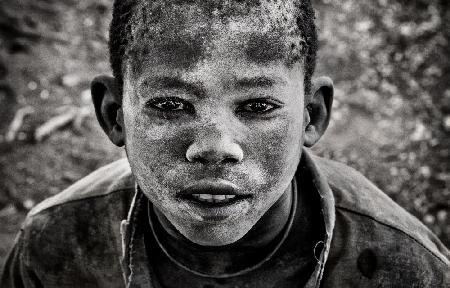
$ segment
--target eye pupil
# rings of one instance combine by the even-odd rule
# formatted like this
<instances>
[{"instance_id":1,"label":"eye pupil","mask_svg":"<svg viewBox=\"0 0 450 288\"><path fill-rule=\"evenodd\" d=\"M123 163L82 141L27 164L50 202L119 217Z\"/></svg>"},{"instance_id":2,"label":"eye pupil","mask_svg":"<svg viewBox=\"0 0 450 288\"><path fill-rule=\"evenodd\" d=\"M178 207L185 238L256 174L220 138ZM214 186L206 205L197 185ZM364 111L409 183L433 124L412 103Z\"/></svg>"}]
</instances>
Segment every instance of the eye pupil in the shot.
<instances>
[{"instance_id":1,"label":"eye pupil","mask_svg":"<svg viewBox=\"0 0 450 288\"><path fill-rule=\"evenodd\" d=\"M245 113L256 114L267 114L274 110L276 110L280 106L275 103L271 103L274 102L267 99L257 99L255 100L251 100L248 102L239 107L239 112Z\"/></svg>"},{"instance_id":2,"label":"eye pupil","mask_svg":"<svg viewBox=\"0 0 450 288\"><path fill-rule=\"evenodd\" d=\"M253 111L258 112L264 111L266 110L268 105L266 103L256 102L257 103L252 103L249 108Z\"/></svg>"},{"instance_id":3,"label":"eye pupil","mask_svg":"<svg viewBox=\"0 0 450 288\"><path fill-rule=\"evenodd\" d=\"M174 114L185 113L192 113L194 110L192 105L187 101L183 99L176 97L171 98L165 97L160 97L162 98L157 97L146 102L146 107L163 113L170 113Z\"/></svg>"},{"instance_id":4,"label":"eye pupil","mask_svg":"<svg viewBox=\"0 0 450 288\"><path fill-rule=\"evenodd\" d=\"M174 110L178 108L179 108L180 104L181 103L174 102L176 101L169 100L167 101L166 101L162 103L161 102L161 107L166 110Z\"/></svg>"}]
</instances>

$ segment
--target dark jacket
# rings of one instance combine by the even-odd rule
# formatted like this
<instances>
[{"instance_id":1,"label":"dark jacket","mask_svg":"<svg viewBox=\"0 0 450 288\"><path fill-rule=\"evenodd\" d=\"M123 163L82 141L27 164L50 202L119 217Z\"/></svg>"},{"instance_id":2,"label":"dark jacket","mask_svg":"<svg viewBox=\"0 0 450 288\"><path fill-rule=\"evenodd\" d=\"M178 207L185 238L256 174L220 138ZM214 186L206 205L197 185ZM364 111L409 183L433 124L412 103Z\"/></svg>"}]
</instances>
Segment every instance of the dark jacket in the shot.
<instances>
[{"instance_id":1,"label":"dark jacket","mask_svg":"<svg viewBox=\"0 0 450 288\"><path fill-rule=\"evenodd\" d=\"M64 191L40 203L28 214L5 266L0 287L152 287L151 276L143 242L143 236L136 219L142 195L137 192L127 159L122 159L100 169L87 176ZM306 287L450 287L450 254L446 247L419 221L400 207L359 173L351 168L336 162L313 156L305 150L302 163L311 173L311 180L320 197L325 231L324 244L315 270Z\"/></svg>"}]
</instances>

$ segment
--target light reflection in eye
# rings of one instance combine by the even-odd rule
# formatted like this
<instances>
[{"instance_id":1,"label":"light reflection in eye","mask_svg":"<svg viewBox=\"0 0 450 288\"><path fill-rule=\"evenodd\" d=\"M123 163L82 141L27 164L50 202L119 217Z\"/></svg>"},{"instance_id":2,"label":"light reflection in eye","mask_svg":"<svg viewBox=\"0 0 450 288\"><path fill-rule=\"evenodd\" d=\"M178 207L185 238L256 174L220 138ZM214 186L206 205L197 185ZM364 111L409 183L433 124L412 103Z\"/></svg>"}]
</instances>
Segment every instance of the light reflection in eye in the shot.
<instances>
[{"instance_id":1,"label":"light reflection in eye","mask_svg":"<svg viewBox=\"0 0 450 288\"><path fill-rule=\"evenodd\" d=\"M273 105L266 103L260 102L256 102L254 103L250 103L244 106L243 109L244 110L250 112L255 112L257 113L266 112L270 110L274 109L274 105Z\"/></svg>"},{"instance_id":2,"label":"light reflection in eye","mask_svg":"<svg viewBox=\"0 0 450 288\"><path fill-rule=\"evenodd\" d=\"M244 103L238 108L238 112L245 113L249 113L262 114L269 113L274 110L280 107L280 105L272 102L275 102L269 99L257 99L255 100L251 100Z\"/></svg>"},{"instance_id":3,"label":"light reflection in eye","mask_svg":"<svg viewBox=\"0 0 450 288\"><path fill-rule=\"evenodd\" d=\"M178 111L191 110L191 105L187 102L179 98L157 98L151 100L146 103L146 106L159 110L163 112L174 112Z\"/></svg>"}]
</instances>

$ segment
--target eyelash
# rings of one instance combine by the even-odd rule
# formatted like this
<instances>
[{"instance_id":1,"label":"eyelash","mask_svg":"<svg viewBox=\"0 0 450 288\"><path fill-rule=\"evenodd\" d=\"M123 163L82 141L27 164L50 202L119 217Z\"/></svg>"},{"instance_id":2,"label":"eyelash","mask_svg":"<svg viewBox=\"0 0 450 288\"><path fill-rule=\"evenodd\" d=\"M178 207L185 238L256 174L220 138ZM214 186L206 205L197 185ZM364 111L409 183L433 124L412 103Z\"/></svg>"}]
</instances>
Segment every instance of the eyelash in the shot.
<instances>
[{"instance_id":1,"label":"eyelash","mask_svg":"<svg viewBox=\"0 0 450 288\"><path fill-rule=\"evenodd\" d=\"M158 98L150 100L146 102L146 106L150 108L154 109L163 113L180 113L184 111L189 113L193 113L194 107L188 102L180 98L176 97L167 97L163 98ZM273 100L265 98L258 98L245 101L239 105L235 112L246 115L253 114L257 114L262 115L267 114L281 107ZM254 111L259 108L253 106L252 109L251 105L262 105L266 107L261 111ZM172 105L172 107L163 107L164 104Z\"/></svg>"},{"instance_id":2,"label":"eyelash","mask_svg":"<svg viewBox=\"0 0 450 288\"><path fill-rule=\"evenodd\" d=\"M146 102L146 106L157 110L164 113L178 113L184 111L192 112L194 109L192 105L186 101L180 98L176 97L167 97L165 98L158 98L150 100ZM177 107L172 108L168 107L164 108L165 107L161 106L168 103L174 104L180 106L181 106L181 108Z\"/></svg>"},{"instance_id":3,"label":"eyelash","mask_svg":"<svg viewBox=\"0 0 450 288\"><path fill-rule=\"evenodd\" d=\"M255 114L267 114L281 107L280 106L280 105L273 102L275 101L272 100L264 98L263 98L261 99L254 99L246 101L240 105L238 109L237 108L237 112L248 114L246 113ZM248 110L245 108L249 108L251 104L252 105L262 105L266 105L266 109L262 111L256 111Z\"/></svg>"}]
</instances>

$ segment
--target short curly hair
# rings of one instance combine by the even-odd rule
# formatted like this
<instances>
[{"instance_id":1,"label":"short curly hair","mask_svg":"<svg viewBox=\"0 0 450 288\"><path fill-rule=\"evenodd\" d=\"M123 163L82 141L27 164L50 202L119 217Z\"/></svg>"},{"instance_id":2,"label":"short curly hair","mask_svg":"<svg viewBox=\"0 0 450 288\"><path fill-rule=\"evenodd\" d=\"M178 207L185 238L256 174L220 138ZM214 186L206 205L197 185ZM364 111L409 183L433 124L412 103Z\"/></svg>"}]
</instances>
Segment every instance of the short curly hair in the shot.
<instances>
[{"instance_id":1,"label":"short curly hair","mask_svg":"<svg viewBox=\"0 0 450 288\"><path fill-rule=\"evenodd\" d=\"M117 82L119 93L123 93L123 85L124 61L127 55L127 50L132 43L133 39L133 18L134 8L143 0L114 0L111 25L110 23L109 41L110 62L113 74ZM304 81L305 95L309 96L311 92L311 82L316 64L316 56L318 48L317 32L315 22L315 14L310 0L291 0L294 8L292 13L296 24L296 28L299 33L302 49L295 50L296 55L292 58L296 61L300 60L304 60L304 66L305 72ZM261 0L249 0L245 1L239 0L228 0L252 5L259 4ZM153 0L149 3L157 2L159 0ZM173 2L181 2L179 0L175 1Z\"/></svg>"}]
</instances>

